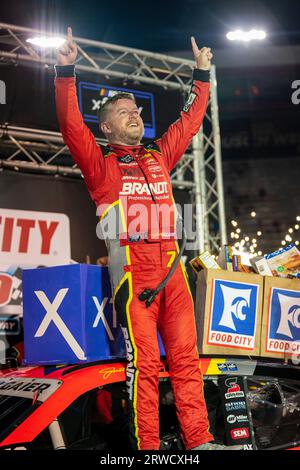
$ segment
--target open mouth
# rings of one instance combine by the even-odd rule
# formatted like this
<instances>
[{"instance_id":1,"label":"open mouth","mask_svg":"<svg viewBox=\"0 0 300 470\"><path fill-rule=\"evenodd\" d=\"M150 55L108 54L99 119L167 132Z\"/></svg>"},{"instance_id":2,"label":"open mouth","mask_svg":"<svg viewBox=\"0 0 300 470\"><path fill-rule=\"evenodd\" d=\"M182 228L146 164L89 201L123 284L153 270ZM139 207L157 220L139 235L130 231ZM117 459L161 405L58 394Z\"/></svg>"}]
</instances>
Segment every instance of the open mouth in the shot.
<instances>
[{"instance_id":1,"label":"open mouth","mask_svg":"<svg viewBox=\"0 0 300 470\"><path fill-rule=\"evenodd\" d=\"M138 124L136 123L131 123L131 125L130 123L128 127L138 127Z\"/></svg>"}]
</instances>

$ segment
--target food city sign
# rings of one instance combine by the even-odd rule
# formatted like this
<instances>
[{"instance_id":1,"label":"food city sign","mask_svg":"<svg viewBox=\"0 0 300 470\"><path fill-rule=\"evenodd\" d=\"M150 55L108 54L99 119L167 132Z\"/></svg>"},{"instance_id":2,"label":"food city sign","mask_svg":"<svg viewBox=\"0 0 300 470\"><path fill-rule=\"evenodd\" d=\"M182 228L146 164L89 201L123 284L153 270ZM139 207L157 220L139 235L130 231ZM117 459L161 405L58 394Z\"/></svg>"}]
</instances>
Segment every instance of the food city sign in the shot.
<instances>
[{"instance_id":1,"label":"food city sign","mask_svg":"<svg viewBox=\"0 0 300 470\"><path fill-rule=\"evenodd\" d=\"M271 352L284 353L288 355L294 355L295 352L299 354L300 348L300 291L294 290L279 289L274 287L271 292L268 313L268 331L266 345L266 351Z\"/></svg>"},{"instance_id":2,"label":"food city sign","mask_svg":"<svg viewBox=\"0 0 300 470\"><path fill-rule=\"evenodd\" d=\"M70 263L70 228L69 219L65 214L33 211L29 211L5 209L0 209L0 249L1 265L11 265L15 263L19 265L57 265Z\"/></svg>"},{"instance_id":3,"label":"food city sign","mask_svg":"<svg viewBox=\"0 0 300 470\"><path fill-rule=\"evenodd\" d=\"M259 286L255 284L247 284L242 282L228 281L217 279L213 279L213 283L212 302L210 310L208 338L208 344L213 345L235 347L246 350L254 348L257 320L258 290Z\"/></svg>"}]
</instances>

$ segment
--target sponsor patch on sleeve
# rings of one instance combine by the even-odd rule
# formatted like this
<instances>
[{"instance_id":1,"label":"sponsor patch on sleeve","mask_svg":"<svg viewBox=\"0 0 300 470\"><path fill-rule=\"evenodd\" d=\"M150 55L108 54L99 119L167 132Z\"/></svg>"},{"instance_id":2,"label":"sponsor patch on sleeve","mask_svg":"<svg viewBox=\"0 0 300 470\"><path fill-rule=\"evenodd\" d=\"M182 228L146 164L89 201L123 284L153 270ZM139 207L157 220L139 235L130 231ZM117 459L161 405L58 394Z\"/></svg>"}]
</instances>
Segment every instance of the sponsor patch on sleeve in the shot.
<instances>
[{"instance_id":1,"label":"sponsor patch on sleeve","mask_svg":"<svg viewBox=\"0 0 300 470\"><path fill-rule=\"evenodd\" d=\"M184 113L185 112L188 112L195 99L197 95L195 93L191 92L189 95L187 100L183 108Z\"/></svg>"}]
</instances>

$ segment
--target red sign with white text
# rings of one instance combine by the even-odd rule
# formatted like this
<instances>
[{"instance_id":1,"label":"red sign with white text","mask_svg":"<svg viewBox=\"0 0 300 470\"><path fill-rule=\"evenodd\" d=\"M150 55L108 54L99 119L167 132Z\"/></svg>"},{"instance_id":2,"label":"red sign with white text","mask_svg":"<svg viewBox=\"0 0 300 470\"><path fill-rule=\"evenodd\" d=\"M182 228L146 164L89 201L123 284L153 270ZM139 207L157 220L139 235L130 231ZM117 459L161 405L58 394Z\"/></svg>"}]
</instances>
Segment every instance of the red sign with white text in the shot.
<instances>
[{"instance_id":1,"label":"red sign with white text","mask_svg":"<svg viewBox=\"0 0 300 470\"><path fill-rule=\"evenodd\" d=\"M70 228L69 219L66 215L58 213L4 209L0 209L0 252L1 266L14 264L21 265L43 265L47 266L64 264L68 264L70 260Z\"/></svg>"}]
</instances>

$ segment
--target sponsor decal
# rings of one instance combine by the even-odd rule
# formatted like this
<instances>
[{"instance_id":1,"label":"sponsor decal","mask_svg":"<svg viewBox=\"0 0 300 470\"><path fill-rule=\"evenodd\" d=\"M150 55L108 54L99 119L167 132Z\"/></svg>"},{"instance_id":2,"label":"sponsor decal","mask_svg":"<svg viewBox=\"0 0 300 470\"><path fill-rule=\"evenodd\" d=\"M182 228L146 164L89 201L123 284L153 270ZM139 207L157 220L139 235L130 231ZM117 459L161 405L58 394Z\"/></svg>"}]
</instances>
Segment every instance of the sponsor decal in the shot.
<instances>
[{"instance_id":1,"label":"sponsor decal","mask_svg":"<svg viewBox=\"0 0 300 470\"><path fill-rule=\"evenodd\" d=\"M197 95L195 93L191 92L188 97L186 102L183 108L184 113L185 112L188 112L195 99Z\"/></svg>"},{"instance_id":2,"label":"sponsor decal","mask_svg":"<svg viewBox=\"0 0 300 470\"><path fill-rule=\"evenodd\" d=\"M238 371L238 368L236 364L234 363L218 363L217 365L218 369L222 372L232 371Z\"/></svg>"},{"instance_id":3,"label":"sponsor decal","mask_svg":"<svg viewBox=\"0 0 300 470\"><path fill-rule=\"evenodd\" d=\"M271 291L268 315L268 326L267 351L272 352L283 352L288 354L292 354L296 352L300 352L300 291L287 290L276 288L272 288Z\"/></svg>"},{"instance_id":4,"label":"sponsor decal","mask_svg":"<svg viewBox=\"0 0 300 470\"><path fill-rule=\"evenodd\" d=\"M10 396L14 396L28 398L32 399L35 395L39 401L44 401L58 389L62 382L57 380L40 378L26 378L22 377L18 378L14 377L8 378L0 378L0 395Z\"/></svg>"},{"instance_id":5,"label":"sponsor decal","mask_svg":"<svg viewBox=\"0 0 300 470\"><path fill-rule=\"evenodd\" d=\"M147 196L152 194L157 195L164 194L168 194L167 182L144 183L136 182L123 182L122 191L118 194L123 195L136 195L134 194L142 195L146 194Z\"/></svg>"},{"instance_id":6,"label":"sponsor decal","mask_svg":"<svg viewBox=\"0 0 300 470\"><path fill-rule=\"evenodd\" d=\"M135 374L135 369L133 365L134 356L133 353L133 348L130 340L129 335L127 328L122 327L126 348L126 357L128 362L126 370L126 378L127 378L126 382L129 399L132 400L133 398L133 389Z\"/></svg>"},{"instance_id":7,"label":"sponsor decal","mask_svg":"<svg viewBox=\"0 0 300 470\"><path fill-rule=\"evenodd\" d=\"M0 335L16 335L20 334L20 319L16 317L10 316L4 316L0 315Z\"/></svg>"},{"instance_id":8,"label":"sponsor decal","mask_svg":"<svg viewBox=\"0 0 300 470\"><path fill-rule=\"evenodd\" d=\"M251 444L244 444L243 446L243 450L254 450L253 447L253 445Z\"/></svg>"},{"instance_id":9,"label":"sponsor decal","mask_svg":"<svg viewBox=\"0 0 300 470\"><path fill-rule=\"evenodd\" d=\"M233 411L236 410L245 409L246 411L246 402L244 401L235 401L237 402L233 402L225 403L225 407L227 412Z\"/></svg>"},{"instance_id":10,"label":"sponsor decal","mask_svg":"<svg viewBox=\"0 0 300 470\"><path fill-rule=\"evenodd\" d=\"M64 214L4 209L0 209L0 255L2 264L11 265L15 264L20 265L51 265L68 264L70 260L70 233L69 218Z\"/></svg>"},{"instance_id":11,"label":"sponsor decal","mask_svg":"<svg viewBox=\"0 0 300 470\"><path fill-rule=\"evenodd\" d=\"M244 427L245 428L238 428L230 430L230 435L233 440L242 439L246 439L250 437L249 429Z\"/></svg>"},{"instance_id":12,"label":"sponsor decal","mask_svg":"<svg viewBox=\"0 0 300 470\"><path fill-rule=\"evenodd\" d=\"M236 377L230 377L225 380L225 385L227 388L227 392L225 393L225 397L226 399L239 398L246 396L245 395L243 391L242 392L238 383L237 384L238 378Z\"/></svg>"},{"instance_id":13,"label":"sponsor decal","mask_svg":"<svg viewBox=\"0 0 300 470\"><path fill-rule=\"evenodd\" d=\"M142 173L139 167L133 167L129 166L131 167L121 167L121 171L125 178L126 177L130 176L133 177L139 177L143 174ZM144 177L143 178L144 180Z\"/></svg>"},{"instance_id":14,"label":"sponsor decal","mask_svg":"<svg viewBox=\"0 0 300 470\"><path fill-rule=\"evenodd\" d=\"M254 348L257 318L258 285L213 279L213 291L212 302L210 310L210 321L208 335L208 344L214 344L232 347L236 347L242 350L250 350Z\"/></svg>"},{"instance_id":15,"label":"sponsor decal","mask_svg":"<svg viewBox=\"0 0 300 470\"><path fill-rule=\"evenodd\" d=\"M134 161L134 158L130 155L128 154L120 157L118 157L118 161L121 163L128 164Z\"/></svg>"},{"instance_id":16,"label":"sponsor decal","mask_svg":"<svg viewBox=\"0 0 300 470\"><path fill-rule=\"evenodd\" d=\"M242 415L234 415L232 414L227 416L227 422L230 424L245 422L248 422L248 416L246 415L240 414Z\"/></svg>"}]
</instances>

